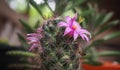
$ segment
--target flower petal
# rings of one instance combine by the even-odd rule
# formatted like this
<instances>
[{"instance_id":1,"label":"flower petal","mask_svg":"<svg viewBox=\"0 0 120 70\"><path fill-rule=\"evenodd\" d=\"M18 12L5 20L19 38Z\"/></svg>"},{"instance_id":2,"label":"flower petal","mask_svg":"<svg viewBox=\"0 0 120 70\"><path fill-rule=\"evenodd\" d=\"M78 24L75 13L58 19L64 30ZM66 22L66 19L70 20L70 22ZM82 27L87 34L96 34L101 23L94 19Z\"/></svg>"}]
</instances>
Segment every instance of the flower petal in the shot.
<instances>
[{"instance_id":1,"label":"flower petal","mask_svg":"<svg viewBox=\"0 0 120 70\"><path fill-rule=\"evenodd\" d=\"M39 35L35 33L31 33L26 35L29 37L37 37Z\"/></svg>"},{"instance_id":2,"label":"flower petal","mask_svg":"<svg viewBox=\"0 0 120 70\"><path fill-rule=\"evenodd\" d=\"M80 33L79 34L83 40L85 40L84 35Z\"/></svg>"},{"instance_id":3,"label":"flower petal","mask_svg":"<svg viewBox=\"0 0 120 70\"><path fill-rule=\"evenodd\" d=\"M91 39L91 35L90 32L89 32L85 29L80 29L80 33L83 33L89 35Z\"/></svg>"},{"instance_id":4,"label":"flower petal","mask_svg":"<svg viewBox=\"0 0 120 70\"><path fill-rule=\"evenodd\" d=\"M70 23L71 17L69 16L66 17L66 22L69 23Z\"/></svg>"},{"instance_id":5,"label":"flower petal","mask_svg":"<svg viewBox=\"0 0 120 70\"><path fill-rule=\"evenodd\" d=\"M86 39L87 42L89 42L89 38L84 34L83 34L85 39Z\"/></svg>"},{"instance_id":6,"label":"flower petal","mask_svg":"<svg viewBox=\"0 0 120 70\"><path fill-rule=\"evenodd\" d=\"M66 27L67 25L67 23L63 22L59 22L58 25L58 27Z\"/></svg>"},{"instance_id":7,"label":"flower petal","mask_svg":"<svg viewBox=\"0 0 120 70\"><path fill-rule=\"evenodd\" d=\"M80 29L80 32L88 34L91 34L85 29Z\"/></svg>"},{"instance_id":8,"label":"flower petal","mask_svg":"<svg viewBox=\"0 0 120 70\"><path fill-rule=\"evenodd\" d=\"M77 21L75 21L77 17L77 12L71 20L69 21L71 21L70 24L71 27L74 23L75 22Z\"/></svg>"},{"instance_id":9,"label":"flower petal","mask_svg":"<svg viewBox=\"0 0 120 70\"><path fill-rule=\"evenodd\" d=\"M70 32L71 30L72 29L68 27L65 29L64 36Z\"/></svg>"},{"instance_id":10,"label":"flower petal","mask_svg":"<svg viewBox=\"0 0 120 70\"><path fill-rule=\"evenodd\" d=\"M40 33L43 31L42 27L38 27L40 28L37 28L37 32Z\"/></svg>"},{"instance_id":11,"label":"flower petal","mask_svg":"<svg viewBox=\"0 0 120 70\"><path fill-rule=\"evenodd\" d=\"M35 48L39 46L35 44L34 44L30 47L29 51L31 51Z\"/></svg>"},{"instance_id":12,"label":"flower petal","mask_svg":"<svg viewBox=\"0 0 120 70\"><path fill-rule=\"evenodd\" d=\"M87 41L88 42L89 42L89 38L84 34L80 34L80 35L82 39Z\"/></svg>"},{"instance_id":13,"label":"flower petal","mask_svg":"<svg viewBox=\"0 0 120 70\"><path fill-rule=\"evenodd\" d=\"M81 27L78 22L74 21L72 26L77 26L77 29L81 29Z\"/></svg>"},{"instance_id":14,"label":"flower petal","mask_svg":"<svg viewBox=\"0 0 120 70\"><path fill-rule=\"evenodd\" d=\"M38 40L38 38L34 37L28 37L25 39L30 40Z\"/></svg>"},{"instance_id":15,"label":"flower petal","mask_svg":"<svg viewBox=\"0 0 120 70\"><path fill-rule=\"evenodd\" d=\"M76 40L78 36L78 34L75 30L74 33L74 37L73 35L74 39L75 40Z\"/></svg>"}]
</instances>

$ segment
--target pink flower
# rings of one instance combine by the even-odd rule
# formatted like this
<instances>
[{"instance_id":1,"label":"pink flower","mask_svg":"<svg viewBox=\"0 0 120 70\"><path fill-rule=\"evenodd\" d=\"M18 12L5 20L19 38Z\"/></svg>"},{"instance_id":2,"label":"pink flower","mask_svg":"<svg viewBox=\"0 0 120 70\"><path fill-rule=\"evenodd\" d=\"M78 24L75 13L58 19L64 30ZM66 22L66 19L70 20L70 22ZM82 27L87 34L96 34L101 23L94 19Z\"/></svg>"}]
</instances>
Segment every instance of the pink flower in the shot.
<instances>
[{"instance_id":1,"label":"pink flower","mask_svg":"<svg viewBox=\"0 0 120 70\"><path fill-rule=\"evenodd\" d=\"M39 41L38 34L34 33L30 33L32 34L27 34L27 38L26 39L28 40L28 44L32 45L31 46L29 50L30 51L37 47L39 47Z\"/></svg>"},{"instance_id":2,"label":"pink flower","mask_svg":"<svg viewBox=\"0 0 120 70\"><path fill-rule=\"evenodd\" d=\"M58 23L58 27L66 27L64 34L65 37L65 35L69 35L73 36L74 40L76 40L78 36L81 36L82 39L87 41L88 43L89 41L89 39L87 35L91 36L89 35L92 35L86 30L81 28L81 27L78 22L75 21L77 17L77 14L74 14L76 15L72 18L68 16L66 18L66 22L61 21L61 22Z\"/></svg>"},{"instance_id":3,"label":"pink flower","mask_svg":"<svg viewBox=\"0 0 120 70\"><path fill-rule=\"evenodd\" d=\"M38 28L36 33L33 33L27 34L27 38L26 39L28 40L28 44L32 46L30 47L29 51L32 51L34 48L41 47L39 39L40 40L42 38L41 31L42 33L42 29L40 28Z\"/></svg>"}]
</instances>

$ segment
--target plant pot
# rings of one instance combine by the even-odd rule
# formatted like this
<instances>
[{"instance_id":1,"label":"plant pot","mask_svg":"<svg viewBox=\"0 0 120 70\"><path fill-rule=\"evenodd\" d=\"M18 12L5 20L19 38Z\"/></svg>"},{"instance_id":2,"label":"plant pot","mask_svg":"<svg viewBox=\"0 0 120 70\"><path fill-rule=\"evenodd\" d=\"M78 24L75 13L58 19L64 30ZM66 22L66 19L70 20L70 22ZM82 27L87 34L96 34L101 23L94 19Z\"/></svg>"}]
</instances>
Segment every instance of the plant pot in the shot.
<instances>
[{"instance_id":1,"label":"plant pot","mask_svg":"<svg viewBox=\"0 0 120 70\"><path fill-rule=\"evenodd\" d=\"M84 64L81 66L85 69L83 70L120 70L120 64L113 63L109 62L101 62L104 64L100 66L93 66L88 64Z\"/></svg>"}]
</instances>

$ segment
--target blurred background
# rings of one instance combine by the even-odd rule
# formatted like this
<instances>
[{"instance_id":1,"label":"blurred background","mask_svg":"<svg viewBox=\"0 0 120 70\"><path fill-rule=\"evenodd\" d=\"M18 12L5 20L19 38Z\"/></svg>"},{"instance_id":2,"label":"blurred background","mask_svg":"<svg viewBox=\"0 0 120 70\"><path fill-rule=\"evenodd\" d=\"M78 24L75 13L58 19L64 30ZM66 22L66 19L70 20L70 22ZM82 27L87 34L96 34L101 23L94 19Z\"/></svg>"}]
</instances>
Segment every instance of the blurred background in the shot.
<instances>
[{"instance_id":1,"label":"blurred background","mask_svg":"<svg viewBox=\"0 0 120 70\"><path fill-rule=\"evenodd\" d=\"M17 37L16 33L19 32L21 33L22 31L22 27L19 21L20 18L24 19L29 22L31 23L29 23L32 27L34 24L34 23L38 21L38 19L42 18L39 16L37 11L31 6L30 7L27 1L28 0L0 0L0 4L1 2L0 7L0 42L2 43L6 43L10 45L18 45L16 46L20 45L20 44ZM120 13L119 6L120 1L118 0L112 1L114 0L100 0L102 1L97 0L99 1L98 4L99 10L106 11L106 12L110 12L110 11L114 12L114 14L111 19L112 20L118 19L119 21L120 17ZM120 46L119 40L120 40L118 37L117 39L111 40L109 44L117 46ZM44 10L45 14L44 12L45 16L50 16L51 12L49 9L45 8L45 6L41 8L43 12ZM54 11L55 9L56 4L55 4L54 0L48 0L50 6ZM116 30L118 30L119 32L120 28L120 24L117 25L110 30L110 32ZM37 4L41 4L45 2L42 0L35 0ZM95 0L90 0L91 2ZM118 48L120 47L115 47Z\"/></svg>"},{"instance_id":2,"label":"blurred background","mask_svg":"<svg viewBox=\"0 0 120 70\"><path fill-rule=\"evenodd\" d=\"M57 9L59 4L62 8L63 7L67 5L71 5L73 4L69 3L68 4L69 0L65 0L66 1L60 0L61 1L53 0L45 0L47 1L41 0L34 0L37 5L39 5L40 10L41 10L40 12L35 9L35 7L34 7L29 4L29 0L0 0L0 58L4 56L0 61L1 64L1 62L5 64L6 63L1 60L7 57L4 55L3 55L6 51L14 49L21 50L23 49L19 47L23 46L21 45L23 44L19 41L18 34L18 33L21 34L25 35L25 32L22 25L21 24L19 20L22 19L28 22L31 27L35 26L35 23L40 23L43 18L43 14L44 15L46 19L47 18L54 16L61 16L60 10L62 10L63 9L58 10L58 9L56 10L56 7ZM118 20L119 22L120 18L120 10L119 8L120 0L87 0L87 1L83 3L82 6L83 6L89 3L94 4L92 5L97 4L97 8L93 8L99 12L104 12L109 13L107 12L112 12L114 13L112 17L109 21ZM108 50L115 50L119 51L120 49L120 37L117 37L103 43L97 47L97 51ZM120 31L120 22L117 23L119 24L117 24L99 35L98 38L100 38L113 32ZM120 56L119 58L115 56L114 57L112 56L113 57L100 58L102 59L112 61L120 61ZM64 16L69 15L73 16L74 14L74 10L69 10L65 12L61 15ZM56 11L55 14L57 15L53 15L53 11ZM79 6L81 6L81 5L77 4L79 5L76 7L81 9ZM75 2L80 1L78 0L76 1L77 0L73 0L74 1L72 2L77 1ZM46 1L48 3L45 5ZM81 8L83 9L87 7L85 7ZM103 47L101 49L101 46L105 46ZM12 60L8 60L11 62L12 62ZM42 13L41 15L38 13ZM6 64L9 63L8 61ZM83 1L84 0L80 0L81 1ZM10 57L11 59L13 58L11 57ZM80 10L79 13L81 12ZM72 0L70 0L71 2ZM11 47L13 48L10 48Z\"/></svg>"}]
</instances>

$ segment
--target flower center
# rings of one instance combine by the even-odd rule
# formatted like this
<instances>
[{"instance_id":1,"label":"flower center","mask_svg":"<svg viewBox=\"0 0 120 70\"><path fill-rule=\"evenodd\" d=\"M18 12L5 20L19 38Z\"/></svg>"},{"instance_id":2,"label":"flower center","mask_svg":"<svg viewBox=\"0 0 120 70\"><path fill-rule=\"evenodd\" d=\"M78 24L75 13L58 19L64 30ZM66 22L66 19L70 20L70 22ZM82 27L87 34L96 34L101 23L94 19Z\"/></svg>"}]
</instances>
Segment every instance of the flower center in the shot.
<instances>
[{"instance_id":1,"label":"flower center","mask_svg":"<svg viewBox=\"0 0 120 70\"><path fill-rule=\"evenodd\" d=\"M73 29L75 30L77 27L78 26L73 25L72 28Z\"/></svg>"}]
</instances>

